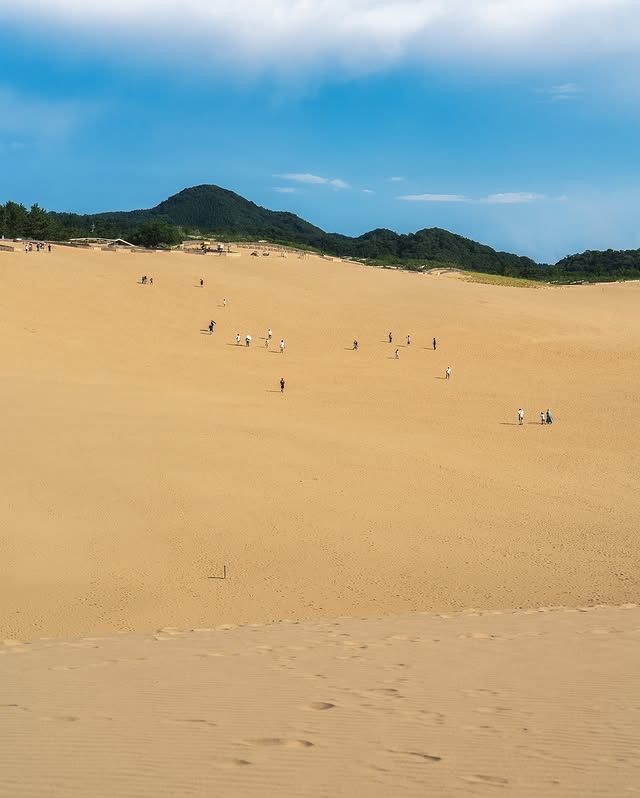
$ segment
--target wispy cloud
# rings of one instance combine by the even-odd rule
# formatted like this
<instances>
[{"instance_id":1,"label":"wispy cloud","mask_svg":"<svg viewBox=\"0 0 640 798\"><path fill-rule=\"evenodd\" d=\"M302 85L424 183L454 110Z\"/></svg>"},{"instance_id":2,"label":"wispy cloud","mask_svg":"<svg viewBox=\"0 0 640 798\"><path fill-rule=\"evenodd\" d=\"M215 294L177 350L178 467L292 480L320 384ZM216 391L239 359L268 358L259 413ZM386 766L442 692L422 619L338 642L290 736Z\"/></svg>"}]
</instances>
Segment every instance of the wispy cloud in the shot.
<instances>
[{"instance_id":1,"label":"wispy cloud","mask_svg":"<svg viewBox=\"0 0 640 798\"><path fill-rule=\"evenodd\" d=\"M400 200L410 202L441 203L469 203L503 205L524 204L546 199L546 195L530 192L508 192L506 193L497 193L479 198L475 198L460 194L445 194L427 193L411 195L404 195L396 198Z\"/></svg>"},{"instance_id":2,"label":"wispy cloud","mask_svg":"<svg viewBox=\"0 0 640 798\"><path fill-rule=\"evenodd\" d=\"M361 190L363 191L362 192L370 195L375 194L375 191L366 188Z\"/></svg>"},{"instance_id":3,"label":"wispy cloud","mask_svg":"<svg viewBox=\"0 0 640 798\"><path fill-rule=\"evenodd\" d=\"M360 75L418 60L460 68L460 62L491 66L498 63L520 66L574 62L598 62L602 57L628 55L637 58L640 44L640 3L636 0L467 0L324 0L317 2L282 0L180 0L53 0L0 0L3 26L15 25L30 30L34 17L43 26L59 28L53 35L70 37L134 58L131 42L162 62L168 59L220 63L252 71L271 70L293 73L326 72Z\"/></svg>"},{"instance_id":4,"label":"wispy cloud","mask_svg":"<svg viewBox=\"0 0 640 798\"><path fill-rule=\"evenodd\" d=\"M546 199L545 195L529 192L509 192L505 193L500 193L492 194L478 201L487 204L522 204L529 203Z\"/></svg>"},{"instance_id":5,"label":"wispy cloud","mask_svg":"<svg viewBox=\"0 0 640 798\"><path fill-rule=\"evenodd\" d=\"M292 181L303 184L314 185L327 185L337 189L346 189L351 187L345 180L337 178L328 178L309 173L285 173L274 176L282 179Z\"/></svg>"},{"instance_id":6,"label":"wispy cloud","mask_svg":"<svg viewBox=\"0 0 640 798\"><path fill-rule=\"evenodd\" d=\"M393 176L388 178L389 182L402 182L406 179L405 178L401 176Z\"/></svg>"},{"instance_id":7,"label":"wispy cloud","mask_svg":"<svg viewBox=\"0 0 640 798\"><path fill-rule=\"evenodd\" d=\"M403 201L412 202L429 202L440 203L463 202L467 202L470 200L463 195L455 194L439 194L423 193L424 194L398 196L398 199Z\"/></svg>"},{"instance_id":8,"label":"wispy cloud","mask_svg":"<svg viewBox=\"0 0 640 798\"><path fill-rule=\"evenodd\" d=\"M297 188L289 186L276 186L278 187L273 187L273 191L283 194L295 194L300 192Z\"/></svg>"},{"instance_id":9,"label":"wispy cloud","mask_svg":"<svg viewBox=\"0 0 640 798\"><path fill-rule=\"evenodd\" d=\"M584 93L584 89L576 83L568 82L569 83L556 84L547 89L538 90L548 98L550 102L565 102L575 100L579 98Z\"/></svg>"}]
</instances>

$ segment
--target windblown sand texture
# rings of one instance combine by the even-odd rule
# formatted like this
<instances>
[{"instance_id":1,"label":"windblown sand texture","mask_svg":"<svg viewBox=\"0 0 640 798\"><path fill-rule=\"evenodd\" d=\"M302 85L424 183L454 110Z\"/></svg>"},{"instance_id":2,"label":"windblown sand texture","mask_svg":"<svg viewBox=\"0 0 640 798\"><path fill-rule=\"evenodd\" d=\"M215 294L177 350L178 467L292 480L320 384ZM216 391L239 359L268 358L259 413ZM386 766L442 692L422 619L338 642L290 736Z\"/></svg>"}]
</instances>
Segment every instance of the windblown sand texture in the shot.
<instances>
[{"instance_id":1,"label":"windblown sand texture","mask_svg":"<svg viewBox=\"0 0 640 798\"><path fill-rule=\"evenodd\" d=\"M532 289L473 284L445 276L421 276L317 258L114 253L55 247L53 253L0 252L0 362L2 409L0 568L0 636L31 638L154 628L447 609L622 603L638 599L640 489L640 283ZM541 428L537 413L551 406L555 425ZM235 333L253 335L252 348L234 346ZM519 405L528 411L524 428L515 425ZM274 329L271 351L263 347L267 328ZM138 284L141 274L154 276L154 286ZM210 318L218 322L215 336L205 332ZM213 579L227 563L228 579ZM453 369L451 382L442 379L447 364ZM286 340L286 353L276 351L280 337Z\"/></svg>"},{"instance_id":2,"label":"windblown sand texture","mask_svg":"<svg viewBox=\"0 0 640 798\"><path fill-rule=\"evenodd\" d=\"M420 614L364 620L344 619L208 630L164 629L156 633L0 645L0 795L4 798L130 798L303 796L312 798L363 796L413 798L505 795L514 798L620 798L640 794L640 743L638 737L640 697L640 611L636 608L472 613L442 617Z\"/></svg>"}]
</instances>

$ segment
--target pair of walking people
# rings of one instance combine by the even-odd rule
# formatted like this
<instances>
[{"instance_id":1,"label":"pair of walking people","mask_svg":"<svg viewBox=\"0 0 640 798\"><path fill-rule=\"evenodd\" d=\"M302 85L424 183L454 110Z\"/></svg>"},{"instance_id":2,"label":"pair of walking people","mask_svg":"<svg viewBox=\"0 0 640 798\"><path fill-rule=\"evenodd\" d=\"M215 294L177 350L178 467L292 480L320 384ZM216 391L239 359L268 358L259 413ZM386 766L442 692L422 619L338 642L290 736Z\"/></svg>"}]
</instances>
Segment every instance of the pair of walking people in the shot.
<instances>
[{"instance_id":1,"label":"pair of walking people","mask_svg":"<svg viewBox=\"0 0 640 798\"><path fill-rule=\"evenodd\" d=\"M545 411L540 411L540 422L542 425L553 424L553 418L551 410L549 408ZM525 417L525 412L523 408L519 408L517 412L518 425L523 426Z\"/></svg>"}]
</instances>

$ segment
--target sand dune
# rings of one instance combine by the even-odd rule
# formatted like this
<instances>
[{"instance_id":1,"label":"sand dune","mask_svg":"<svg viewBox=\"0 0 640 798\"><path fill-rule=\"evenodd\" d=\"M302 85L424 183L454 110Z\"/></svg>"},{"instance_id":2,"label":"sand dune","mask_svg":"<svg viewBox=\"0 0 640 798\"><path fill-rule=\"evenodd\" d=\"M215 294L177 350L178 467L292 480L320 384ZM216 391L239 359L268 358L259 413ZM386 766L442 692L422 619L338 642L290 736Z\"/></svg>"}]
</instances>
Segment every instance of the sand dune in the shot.
<instances>
[{"instance_id":1,"label":"sand dune","mask_svg":"<svg viewBox=\"0 0 640 798\"><path fill-rule=\"evenodd\" d=\"M638 734L640 610L603 608L584 611L549 610L514 613L467 613L445 617L422 614L364 620L344 619L209 630L164 629L156 633L0 645L0 794L5 798L112 798L116 796L310 796L468 796L503 795L554 798L637 795L640 790Z\"/></svg>"},{"instance_id":2,"label":"sand dune","mask_svg":"<svg viewBox=\"0 0 640 798\"><path fill-rule=\"evenodd\" d=\"M197 257L185 254L120 254L57 248L50 254L0 252L0 311L3 447L0 470L4 499L0 537L0 634L24 638L181 626L449 609L625 602L637 599L640 436L637 406L640 389L640 284L517 290L377 269L313 258ZM288 343L285 355L265 350L262 337L269 326ZM551 406L557 423L541 429L537 413ZM251 349L233 346L235 333L254 335ZM514 413L521 404L527 411L527 425L518 429ZM401 347L398 361L385 337L391 329ZM153 287L137 284L142 273L155 276ZM215 337L203 332L212 317L218 325ZM454 369L450 384L441 379L447 364ZM283 397L277 390L281 375L288 383ZM227 580L211 580L228 564ZM348 351L355 337L361 350Z\"/></svg>"}]
</instances>

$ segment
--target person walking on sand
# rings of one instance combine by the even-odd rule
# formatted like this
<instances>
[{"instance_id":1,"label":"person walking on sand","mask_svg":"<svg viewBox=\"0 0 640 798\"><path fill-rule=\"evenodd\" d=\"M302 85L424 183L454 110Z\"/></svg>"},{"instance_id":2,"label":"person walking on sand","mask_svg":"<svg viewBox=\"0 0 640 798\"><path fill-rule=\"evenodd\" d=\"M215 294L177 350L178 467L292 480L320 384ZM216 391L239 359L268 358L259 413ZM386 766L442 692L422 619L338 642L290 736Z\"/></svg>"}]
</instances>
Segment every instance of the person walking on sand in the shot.
<instances>
[{"instance_id":1,"label":"person walking on sand","mask_svg":"<svg viewBox=\"0 0 640 798\"><path fill-rule=\"evenodd\" d=\"M215 321L211 320L208 327L209 333L210 335L214 333L216 324Z\"/></svg>"},{"instance_id":2,"label":"person walking on sand","mask_svg":"<svg viewBox=\"0 0 640 798\"><path fill-rule=\"evenodd\" d=\"M268 336L266 339L265 337L265 343L264 345L267 350L269 348L269 344L270 342Z\"/></svg>"},{"instance_id":3,"label":"person walking on sand","mask_svg":"<svg viewBox=\"0 0 640 798\"><path fill-rule=\"evenodd\" d=\"M518 425L523 425L524 423L525 412L523 408L519 408L517 412L518 421Z\"/></svg>"},{"instance_id":4,"label":"person walking on sand","mask_svg":"<svg viewBox=\"0 0 640 798\"><path fill-rule=\"evenodd\" d=\"M279 346L281 354L282 353L284 353L285 349L285 343L284 339L281 339L280 342Z\"/></svg>"},{"instance_id":5,"label":"person walking on sand","mask_svg":"<svg viewBox=\"0 0 640 798\"><path fill-rule=\"evenodd\" d=\"M541 425L545 425L546 421L545 411L541 411L540 414L540 421Z\"/></svg>"},{"instance_id":6,"label":"person walking on sand","mask_svg":"<svg viewBox=\"0 0 640 798\"><path fill-rule=\"evenodd\" d=\"M388 340L390 344L393 342L393 336L392 332L389 332L388 336Z\"/></svg>"},{"instance_id":7,"label":"person walking on sand","mask_svg":"<svg viewBox=\"0 0 640 798\"><path fill-rule=\"evenodd\" d=\"M226 307L227 305L227 301L226 298L223 298L223 307L227 308Z\"/></svg>"},{"instance_id":8,"label":"person walking on sand","mask_svg":"<svg viewBox=\"0 0 640 798\"><path fill-rule=\"evenodd\" d=\"M435 336L433 339L433 350L435 351L437 348L437 342Z\"/></svg>"},{"instance_id":9,"label":"person walking on sand","mask_svg":"<svg viewBox=\"0 0 640 798\"><path fill-rule=\"evenodd\" d=\"M240 345L241 341L240 335L238 331L235 338L236 344L236 345Z\"/></svg>"},{"instance_id":10,"label":"person walking on sand","mask_svg":"<svg viewBox=\"0 0 640 798\"><path fill-rule=\"evenodd\" d=\"M269 340L270 341L272 337L272 331L270 327L267 332L267 340Z\"/></svg>"},{"instance_id":11,"label":"person walking on sand","mask_svg":"<svg viewBox=\"0 0 640 798\"><path fill-rule=\"evenodd\" d=\"M352 347L354 351L357 351L358 349L358 341L354 339L353 343L353 347Z\"/></svg>"},{"instance_id":12,"label":"person walking on sand","mask_svg":"<svg viewBox=\"0 0 640 798\"><path fill-rule=\"evenodd\" d=\"M553 424L553 419L552 414L550 409L547 409L546 414L546 424Z\"/></svg>"},{"instance_id":13,"label":"person walking on sand","mask_svg":"<svg viewBox=\"0 0 640 798\"><path fill-rule=\"evenodd\" d=\"M450 366L448 366L445 371L445 378L446 380L450 380L452 370Z\"/></svg>"},{"instance_id":14,"label":"person walking on sand","mask_svg":"<svg viewBox=\"0 0 640 798\"><path fill-rule=\"evenodd\" d=\"M281 377L280 382L280 392L283 393L284 393L285 386L285 382L284 377Z\"/></svg>"},{"instance_id":15,"label":"person walking on sand","mask_svg":"<svg viewBox=\"0 0 640 798\"><path fill-rule=\"evenodd\" d=\"M410 334L408 335L407 336L407 346L410 346L411 344L411 338Z\"/></svg>"},{"instance_id":16,"label":"person walking on sand","mask_svg":"<svg viewBox=\"0 0 640 798\"><path fill-rule=\"evenodd\" d=\"M204 282L203 278L200 278L200 287L203 287L204 283Z\"/></svg>"},{"instance_id":17,"label":"person walking on sand","mask_svg":"<svg viewBox=\"0 0 640 798\"><path fill-rule=\"evenodd\" d=\"M395 359L399 359L399 350L400 349L396 348L395 353Z\"/></svg>"},{"instance_id":18,"label":"person walking on sand","mask_svg":"<svg viewBox=\"0 0 640 798\"><path fill-rule=\"evenodd\" d=\"M245 346L248 347L251 345L252 338L251 335L247 334L245 337Z\"/></svg>"}]
</instances>

